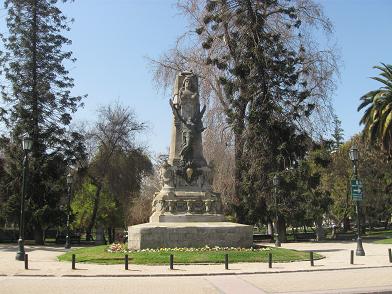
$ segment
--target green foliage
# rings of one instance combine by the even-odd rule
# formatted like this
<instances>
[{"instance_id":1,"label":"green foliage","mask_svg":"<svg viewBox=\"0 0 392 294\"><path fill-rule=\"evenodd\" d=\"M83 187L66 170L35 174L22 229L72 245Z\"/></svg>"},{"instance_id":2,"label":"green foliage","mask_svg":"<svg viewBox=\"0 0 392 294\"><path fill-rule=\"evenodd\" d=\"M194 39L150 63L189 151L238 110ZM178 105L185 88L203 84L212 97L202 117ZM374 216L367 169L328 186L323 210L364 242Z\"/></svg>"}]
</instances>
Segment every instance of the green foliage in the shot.
<instances>
[{"instance_id":1,"label":"green foliage","mask_svg":"<svg viewBox=\"0 0 392 294\"><path fill-rule=\"evenodd\" d=\"M259 6L257 1L245 0L247 1L207 1L203 23L197 32L203 40L202 45L205 51L206 65L213 65L217 71L219 80L223 88L221 100L224 106L228 124L232 127L235 138L235 201L233 208L238 221L253 224L265 218L266 201L271 193L271 185L268 174L284 169L283 161L289 162L302 157L306 149L301 147L307 144L308 137L295 122L311 115L316 105L305 73L303 55L305 49L301 46L289 46L287 41L272 24L273 19L279 18L281 26L289 27L292 34L298 33L301 22L297 9L280 1L268 1Z\"/></svg>"},{"instance_id":2,"label":"green foliage","mask_svg":"<svg viewBox=\"0 0 392 294\"><path fill-rule=\"evenodd\" d=\"M334 125L334 131L332 135L334 146L333 146L336 151L343 143L344 139L344 137L343 130L341 126L341 122L335 114L333 123Z\"/></svg>"},{"instance_id":3,"label":"green foliage","mask_svg":"<svg viewBox=\"0 0 392 294\"><path fill-rule=\"evenodd\" d=\"M88 224L91 219L93 210L94 203L94 199L97 188L92 183L85 181L78 190L75 194L72 201L71 206L72 211L75 216L73 227L78 230L82 231L86 228ZM115 197L108 191L104 189L101 192L100 204L97 215L97 222L102 225L109 227L114 227L122 225L122 212L116 205Z\"/></svg>"},{"instance_id":4,"label":"green foliage","mask_svg":"<svg viewBox=\"0 0 392 294\"><path fill-rule=\"evenodd\" d=\"M98 120L93 128L86 134L91 150L88 161L81 162L82 166L79 173L83 182L91 183L96 188L93 198L93 204L91 216L86 227L86 235L88 240L92 238L92 230L100 216L102 204L101 201L102 195L105 191L114 197L116 211L119 212L118 217L122 217L125 227L128 223L128 214L131 198L138 194L143 176L152 171L152 164L142 148L135 147L135 134L144 130L146 125L137 121L134 112L129 108L117 104L101 107L98 112ZM114 226L119 226L118 221L114 219L109 223Z\"/></svg>"},{"instance_id":5,"label":"green foliage","mask_svg":"<svg viewBox=\"0 0 392 294\"><path fill-rule=\"evenodd\" d=\"M60 206L61 200L66 194L66 185L64 175L67 170L66 162L61 154L46 154L41 158L42 162L39 172L40 177L39 182L33 178L39 175L34 174L30 174L27 187L27 196L25 202L25 209L26 229L29 233L34 230L40 235L42 231L48 228L64 224L65 214ZM3 219L7 219L8 224L18 224L20 215L22 163L23 162L22 147L3 138L4 165L0 167L2 170L2 175L0 178L0 201L0 211Z\"/></svg>"},{"instance_id":6,"label":"green foliage","mask_svg":"<svg viewBox=\"0 0 392 294\"><path fill-rule=\"evenodd\" d=\"M390 188L392 181L391 164L386 153L380 152L379 148L372 148L367 141L362 141L358 135L344 144L332 154L332 161L330 166L322 176L322 184L326 190L330 191L333 200L333 205L329 214L336 224L340 224L346 216L354 220L356 216L354 208L354 204L351 199L350 182L353 170L353 166L348 154L351 146L355 144L359 151L360 157L358 163L358 174L363 183L364 193L364 199L362 203L364 216L370 225L381 222L388 222L391 214L392 196Z\"/></svg>"},{"instance_id":7,"label":"green foliage","mask_svg":"<svg viewBox=\"0 0 392 294\"><path fill-rule=\"evenodd\" d=\"M65 186L64 176L67 166L78 157L83 156L84 150L81 136L74 132L67 133L67 126L71 123L72 114L77 110L81 97L70 95L74 84L65 66L66 62L73 61L72 52L64 50L72 42L60 33L69 30L68 21L57 5L58 0L5 0L4 5L7 12L6 20L8 31L3 39L4 45L4 53L1 57L0 64L5 80L2 86L2 96L4 108L0 108L1 120L11 130L9 138L3 138L0 147L3 151L6 160L5 169L7 174L5 178L10 180L10 186L6 181L2 183L2 190L6 188L9 192L1 197L6 200L6 209L15 219L14 210L9 207L16 203L15 199L20 193L19 189L22 157L20 137L23 133L27 133L33 141L30 159L28 192L26 202L26 223L34 229L36 242L43 243L43 229L58 224L58 218L53 216L60 215L60 198L65 195Z\"/></svg>"},{"instance_id":8,"label":"green foliage","mask_svg":"<svg viewBox=\"0 0 392 294\"><path fill-rule=\"evenodd\" d=\"M316 223L320 223L325 215L329 210L332 203L330 192L321 185L321 178L323 173L328 169L331 162L330 150L323 144L315 144L305 157L295 166L279 173L280 182L278 192L278 210L280 217L284 217L288 224L292 225L293 227L312 226ZM273 202L270 199L271 207ZM274 206L269 209L273 210Z\"/></svg>"},{"instance_id":9,"label":"green foliage","mask_svg":"<svg viewBox=\"0 0 392 294\"><path fill-rule=\"evenodd\" d=\"M387 238L385 239L377 240L373 243L380 244L392 244L392 238Z\"/></svg>"},{"instance_id":10,"label":"green foliage","mask_svg":"<svg viewBox=\"0 0 392 294\"><path fill-rule=\"evenodd\" d=\"M391 125L392 117L392 65L387 65L382 63L382 66L373 67L381 71L380 76L371 78L383 84L383 86L377 90L370 91L361 97L361 103L358 108L358 111L365 109L365 111L360 121L364 126L363 134L371 143L377 145L378 141L384 149L391 153L392 149L392 123Z\"/></svg>"}]
</instances>

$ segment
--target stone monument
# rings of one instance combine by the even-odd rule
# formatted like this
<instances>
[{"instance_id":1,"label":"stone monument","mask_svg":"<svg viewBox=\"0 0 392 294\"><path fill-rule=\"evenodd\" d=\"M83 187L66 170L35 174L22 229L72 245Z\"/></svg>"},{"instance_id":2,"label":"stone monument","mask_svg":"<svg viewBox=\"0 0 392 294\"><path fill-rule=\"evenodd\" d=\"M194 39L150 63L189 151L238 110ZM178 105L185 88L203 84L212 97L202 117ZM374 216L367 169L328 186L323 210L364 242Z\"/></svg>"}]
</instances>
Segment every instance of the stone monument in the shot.
<instances>
[{"instance_id":1,"label":"stone monument","mask_svg":"<svg viewBox=\"0 0 392 294\"><path fill-rule=\"evenodd\" d=\"M252 243L252 227L234 223L224 222L220 194L212 191L212 169L207 163L203 155L202 142L202 133L205 129L202 122L202 118L206 108L200 109L200 105L197 76L190 72L183 72L178 74L175 82L173 97L169 102L173 113L173 121L169 156L162 166L160 172L162 188L154 197L152 205L152 213L149 223L128 227L128 247L132 249L163 248L215 246L251 247Z\"/></svg>"}]
</instances>

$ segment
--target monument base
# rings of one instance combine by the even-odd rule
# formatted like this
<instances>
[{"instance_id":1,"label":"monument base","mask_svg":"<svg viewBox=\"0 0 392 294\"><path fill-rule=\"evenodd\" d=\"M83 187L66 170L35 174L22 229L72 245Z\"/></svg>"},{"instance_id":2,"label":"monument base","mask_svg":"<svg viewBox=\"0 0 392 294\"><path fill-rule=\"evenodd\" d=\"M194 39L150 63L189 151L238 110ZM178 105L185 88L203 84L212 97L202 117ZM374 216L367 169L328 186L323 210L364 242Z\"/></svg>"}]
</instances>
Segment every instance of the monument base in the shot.
<instances>
[{"instance_id":1,"label":"monument base","mask_svg":"<svg viewBox=\"0 0 392 294\"><path fill-rule=\"evenodd\" d=\"M181 223L178 222L174 223L147 223L128 227L128 248L134 250L144 249L171 248L179 247L192 248L203 247L207 245L211 247L217 246L222 247L235 247L248 248L252 246L253 242L253 227L249 225L245 225L227 222L197 222L193 223L187 222Z\"/></svg>"},{"instance_id":2,"label":"monument base","mask_svg":"<svg viewBox=\"0 0 392 294\"><path fill-rule=\"evenodd\" d=\"M176 215L170 214L162 214L160 215L152 215L150 218L150 222L153 223L159 223L163 222L168 223L184 223L201 222L205 223L212 222L223 222L224 220L224 216L220 214L180 214Z\"/></svg>"}]
</instances>

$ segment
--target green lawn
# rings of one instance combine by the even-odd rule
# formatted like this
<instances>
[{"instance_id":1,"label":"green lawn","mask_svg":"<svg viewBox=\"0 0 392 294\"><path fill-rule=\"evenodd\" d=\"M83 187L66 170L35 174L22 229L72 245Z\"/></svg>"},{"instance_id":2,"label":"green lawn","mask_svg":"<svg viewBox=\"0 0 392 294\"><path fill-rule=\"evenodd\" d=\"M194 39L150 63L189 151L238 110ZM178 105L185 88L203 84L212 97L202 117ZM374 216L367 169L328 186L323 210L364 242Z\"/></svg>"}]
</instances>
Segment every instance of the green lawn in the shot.
<instances>
[{"instance_id":1,"label":"green lawn","mask_svg":"<svg viewBox=\"0 0 392 294\"><path fill-rule=\"evenodd\" d=\"M253 251L239 251L235 250L219 251L189 252L170 251L164 252L128 252L129 263L140 264L168 264L170 254L174 254L174 262L183 264L194 263L224 263L224 254L229 254L229 263L240 262L268 262L268 254L272 253L274 262L288 262L305 260L309 260L309 252L305 252L286 249L269 247L271 250ZM76 261L83 263L112 264L120 264L124 262L124 253L110 253L106 251L108 247L106 244L101 246L88 247L72 250L58 257L59 261L71 261L72 254L76 254ZM313 259L319 259L324 257L315 253Z\"/></svg>"},{"instance_id":2,"label":"green lawn","mask_svg":"<svg viewBox=\"0 0 392 294\"><path fill-rule=\"evenodd\" d=\"M372 241L373 243L380 244L392 244L392 230L379 230L375 231L369 231L365 233L367 234L362 237L368 241Z\"/></svg>"},{"instance_id":3,"label":"green lawn","mask_svg":"<svg viewBox=\"0 0 392 294\"><path fill-rule=\"evenodd\" d=\"M372 243L381 244L392 244L392 238L387 238L385 239L377 240Z\"/></svg>"}]
</instances>

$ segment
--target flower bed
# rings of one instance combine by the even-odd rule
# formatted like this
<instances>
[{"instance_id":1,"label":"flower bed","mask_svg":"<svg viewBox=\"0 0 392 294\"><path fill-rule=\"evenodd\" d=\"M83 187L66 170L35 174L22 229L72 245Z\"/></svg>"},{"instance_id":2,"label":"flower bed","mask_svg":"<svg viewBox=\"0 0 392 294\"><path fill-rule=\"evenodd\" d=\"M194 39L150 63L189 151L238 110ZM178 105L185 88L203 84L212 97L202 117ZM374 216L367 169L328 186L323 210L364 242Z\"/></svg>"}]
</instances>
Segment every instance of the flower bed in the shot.
<instances>
[{"instance_id":1,"label":"flower bed","mask_svg":"<svg viewBox=\"0 0 392 294\"><path fill-rule=\"evenodd\" d=\"M181 248L183 247L177 248L178 247L172 248L146 249L136 250L131 250L127 249L126 244L120 243L113 243L108 247L107 252L112 253L117 253L122 252L120 253L143 252L199 252L222 251L233 251L246 252L267 251L271 250L271 247L253 248L255 247L247 248L226 247L222 247L216 246L212 247L206 246L198 248Z\"/></svg>"}]
</instances>

